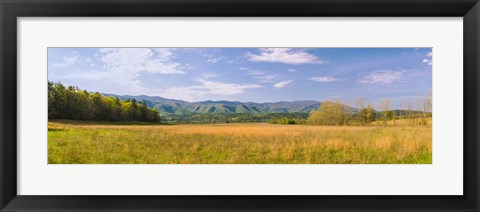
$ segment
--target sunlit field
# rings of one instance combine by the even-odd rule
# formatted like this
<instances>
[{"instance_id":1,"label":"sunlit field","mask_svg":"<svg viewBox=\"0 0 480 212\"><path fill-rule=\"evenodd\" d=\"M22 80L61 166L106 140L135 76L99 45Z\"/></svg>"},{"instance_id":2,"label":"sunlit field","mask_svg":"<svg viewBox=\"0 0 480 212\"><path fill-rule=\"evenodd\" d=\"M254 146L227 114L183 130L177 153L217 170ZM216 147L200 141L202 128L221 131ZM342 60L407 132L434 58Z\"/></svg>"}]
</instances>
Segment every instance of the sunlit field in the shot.
<instances>
[{"instance_id":1,"label":"sunlit field","mask_svg":"<svg viewBox=\"0 0 480 212\"><path fill-rule=\"evenodd\" d=\"M432 124L413 126L404 125L400 122L383 126L373 123L369 126L322 126L300 125L252 124L210 124L188 125L126 125L107 123L92 123L69 121L54 121L48 123L48 158L49 164L432 164Z\"/></svg>"}]
</instances>

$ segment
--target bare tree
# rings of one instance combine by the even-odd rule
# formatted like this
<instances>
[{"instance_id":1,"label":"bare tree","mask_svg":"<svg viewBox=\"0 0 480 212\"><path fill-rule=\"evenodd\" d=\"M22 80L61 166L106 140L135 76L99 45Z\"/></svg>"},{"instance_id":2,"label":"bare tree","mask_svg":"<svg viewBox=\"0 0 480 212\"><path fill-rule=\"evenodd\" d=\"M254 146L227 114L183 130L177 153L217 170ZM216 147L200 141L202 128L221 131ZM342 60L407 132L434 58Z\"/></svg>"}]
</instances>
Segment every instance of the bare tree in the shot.
<instances>
[{"instance_id":1,"label":"bare tree","mask_svg":"<svg viewBox=\"0 0 480 212\"><path fill-rule=\"evenodd\" d=\"M428 117L430 112L431 114L432 108L432 93L430 90L424 98L423 101L423 108L422 119L422 123L423 125L427 125L428 123Z\"/></svg>"},{"instance_id":2,"label":"bare tree","mask_svg":"<svg viewBox=\"0 0 480 212\"><path fill-rule=\"evenodd\" d=\"M363 124L361 125L365 125L366 124L365 120L366 121L364 117L365 117L365 102L363 98L361 97L357 97L355 100L356 107L357 111L357 122Z\"/></svg>"},{"instance_id":3,"label":"bare tree","mask_svg":"<svg viewBox=\"0 0 480 212\"><path fill-rule=\"evenodd\" d=\"M413 119L412 114L412 105L410 102L408 103L404 106L404 110L406 111L405 114L405 118L408 119L408 124L410 125L414 125L414 121L411 119Z\"/></svg>"},{"instance_id":4,"label":"bare tree","mask_svg":"<svg viewBox=\"0 0 480 212\"><path fill-rule=\"evenodd\" d=\"M416 110L415 113L415 118L416 124L421 124L422 120L422 114L419 112L422 111L422 103L421 99L417 94L415 105L416 108L414 109ZM418 118L419 120L416 119Z\"/></svg>"},{"instance_id":5,"label":"bare tree","mask_svg":"<svg viewBox=\"0 0 480 212\"><path fill-rule=\"evenodd\" d=\"M382 100L380 104L380 109L382 110L382 114L384 121L384 125L388 124L387 123L388 116L390 116L389 113L389 111L391 107L391 101L387 98L386 98Z\"/></svg>"}]
</instances>

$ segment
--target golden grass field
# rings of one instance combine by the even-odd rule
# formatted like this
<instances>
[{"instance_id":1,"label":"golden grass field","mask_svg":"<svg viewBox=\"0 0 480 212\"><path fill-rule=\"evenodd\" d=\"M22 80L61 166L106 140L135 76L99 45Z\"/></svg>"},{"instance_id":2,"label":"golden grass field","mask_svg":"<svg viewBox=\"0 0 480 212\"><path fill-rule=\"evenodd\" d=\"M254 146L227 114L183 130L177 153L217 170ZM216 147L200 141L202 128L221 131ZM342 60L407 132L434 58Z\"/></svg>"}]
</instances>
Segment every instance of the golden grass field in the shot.
<instances>
[{"instance_id":1,"label":"golden grass field","mask_svg":"<svg viewBox=\"0 0 480 212\"><path fill-rule=\"evenodd\" d=\"M245 124L212 124L190 125L122 125L86 123L69 121L54 121L48 123L48 158L49 164L432 164L432 125L426 126L321 126L299 125Z\"/></svg>"}]
</instances>

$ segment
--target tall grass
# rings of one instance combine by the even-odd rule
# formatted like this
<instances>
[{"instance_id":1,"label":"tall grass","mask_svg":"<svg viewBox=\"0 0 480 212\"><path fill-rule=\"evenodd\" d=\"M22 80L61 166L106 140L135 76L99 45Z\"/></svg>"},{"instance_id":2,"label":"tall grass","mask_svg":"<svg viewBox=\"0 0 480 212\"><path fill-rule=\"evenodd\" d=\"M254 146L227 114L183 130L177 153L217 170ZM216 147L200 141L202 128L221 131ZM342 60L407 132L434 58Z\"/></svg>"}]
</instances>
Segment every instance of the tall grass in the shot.
<instances>
[{"instance_id":1,"label":"tall grass","mask_svg":"<svg viewBox=\"0 0 480 212\"><path fill-rule=\"evenodd\" d=\"M406 164L432 164L432 126L319 126L297 125L243 124L187 125L114 125L71 122L49 122L48 142L48 160L50 164Z\"/></svg>"}]
</instances>

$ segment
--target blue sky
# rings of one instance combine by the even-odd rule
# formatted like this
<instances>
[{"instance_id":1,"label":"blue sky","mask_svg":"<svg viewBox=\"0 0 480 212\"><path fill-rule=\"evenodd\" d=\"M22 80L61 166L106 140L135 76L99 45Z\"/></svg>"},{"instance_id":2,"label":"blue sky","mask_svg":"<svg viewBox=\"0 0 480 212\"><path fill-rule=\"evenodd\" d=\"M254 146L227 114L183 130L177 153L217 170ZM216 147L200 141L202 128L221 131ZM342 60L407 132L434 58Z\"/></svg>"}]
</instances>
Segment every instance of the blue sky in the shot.
<instances>
[{"instance_id":1,"label":"blue sky","mask_svg":"<svg viewBox=\"0 0 480 212\"><path fill-rule=\"evenodd\" d=\"M402 104L415 101L417 96L423 96L432 90L432 48L426 48L48 48L48 80L76 86L86 90L123 95L148 95L189 101L220 100L251 102L265 102L307 100L340 100L353 103L356 97L362 97L368 103L376 105L384 98L391 98L394 108L400 108Z\"/></svg>"}]
</instances>

